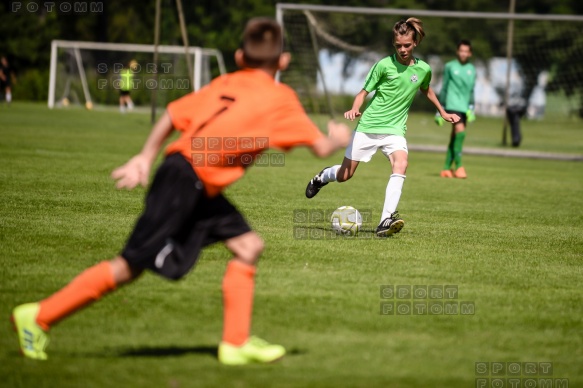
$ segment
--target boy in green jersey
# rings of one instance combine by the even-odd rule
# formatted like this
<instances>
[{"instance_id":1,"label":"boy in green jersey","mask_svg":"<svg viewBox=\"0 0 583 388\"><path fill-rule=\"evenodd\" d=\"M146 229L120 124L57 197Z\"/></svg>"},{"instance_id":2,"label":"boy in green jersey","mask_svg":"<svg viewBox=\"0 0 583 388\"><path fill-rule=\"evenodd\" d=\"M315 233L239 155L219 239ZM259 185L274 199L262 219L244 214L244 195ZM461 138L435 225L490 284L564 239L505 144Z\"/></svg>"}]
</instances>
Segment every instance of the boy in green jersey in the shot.
<instances>
[{"instance_id":1,"label":"boy in green jersey","mask_svg":"<svg viewBox=\"0 0 583 388\"><path fill-rule=\"evenodd\" d=\"M359 163L369 161L379 148L391 163L392 171L386 190L381 220L376 230L376 236L385 237L399 232L405 224L396 211L401 194L408 162L408 152L405 137L408 112L416 93L419 89L435 106L445 121L454 123L460 120L458 115L448 113L443 109L430 85L431 77L431 70L428 64L412 55L414 49L425 36L422 21L413 17L396 23L393 28L393 44L397 53L378 61L371 69L365 81L363 89L356 96L351 109L344 114L345 118L351 120L361 116L360 109L370 91L376 92L368 104L355 130L351 143L347 148L342 164L326 168L311 179L306 188L306 198L312 198L329 182L344 182L352 177Z\"/></svg>"},{"instance_id":2,"label":"boy in green jersey","mask_svg":"<svg viewBox=\"0 0 583 388\"><path fill-rule=\"evenodd\" d=\"M462 164L462 150L463 144L466 134L465 130L466 124L475 120L475 116L473 111L474 99L474 89L476 78L476 71L474 65L468 61L472 54L470 41L462 40L457 45L456 59L446 63L444 70L443 81L443 85L439 95L439 99L448 113L454 113L460 116L460 121L452 124L452 130L450 140L447 151L445 164L440 176L446 178L466 178L467 176L465 169ZM436 121L439 126L443 125L444 121L441 117L436 114ZM451 169L454 162L456 166L455 170Z\"/></svg>"}]
</instances>

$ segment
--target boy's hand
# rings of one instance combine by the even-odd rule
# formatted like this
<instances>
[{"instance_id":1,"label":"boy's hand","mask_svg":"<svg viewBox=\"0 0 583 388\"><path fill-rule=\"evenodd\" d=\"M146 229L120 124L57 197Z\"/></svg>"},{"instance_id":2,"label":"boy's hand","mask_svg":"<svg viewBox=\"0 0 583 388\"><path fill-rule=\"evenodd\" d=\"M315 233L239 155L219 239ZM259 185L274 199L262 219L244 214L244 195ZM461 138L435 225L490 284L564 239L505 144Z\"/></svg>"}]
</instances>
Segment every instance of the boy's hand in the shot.
<instances>
[{"instance_id":1,"label":"boy's hand","mask_svg":"<svg viewBox=\"0 0 583 388\"><path fill-rule=\"evenodd\" d=\"M446 114L442 116L445 121L450 123L454 124L460 121L460 117L458 115L454 114L450 114L446 113Z\"/></svg>"},{"instance_id":2,"label":"boy's hand","mask_svg":"<svg viewBox=\"0 0 583 388\"><path fill-rule=\"evenodd\" d=\"M345 118L352 121L357 117L361 116L361 113L358 111L360 110L352 109L350 110L345 112L344 115Z\"/></svg>"},{"instance_id":3,"label":"boy's hand","mask_svg":"<svg viewBox=\"0 0 583 388\"><path fill-rule=\"evenodd\" d=\"M328 137L332 139L336 143L338 147L346 147L350 143L352 135L352 131L350 129L347 125L342 123L338 123L332 120L328 121Z\"/></svg>"},{"instance_id":4,"label":"boy's hand","mask_svg":"<svg viewBox=\"0 0 583 388\"><path fill-rule=\"evenodd\" d=\"M139 154L129 160L128 162L114 170L111 175L112 178L117 181L115 186L119 189L126 188L130 190L134 188L139 184L145 187L148 183L149 174L151 165L147 158Z\"/></svg>"}]
</instances>

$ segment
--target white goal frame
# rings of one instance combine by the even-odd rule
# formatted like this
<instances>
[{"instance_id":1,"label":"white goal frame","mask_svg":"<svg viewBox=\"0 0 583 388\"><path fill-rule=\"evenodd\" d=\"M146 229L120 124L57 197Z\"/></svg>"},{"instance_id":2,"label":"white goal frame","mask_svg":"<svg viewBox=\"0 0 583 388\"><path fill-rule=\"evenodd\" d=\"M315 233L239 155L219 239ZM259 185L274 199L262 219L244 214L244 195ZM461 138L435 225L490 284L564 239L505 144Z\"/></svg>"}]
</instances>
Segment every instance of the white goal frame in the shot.
<instances>
[{"instance_id":1,"label":"white goal frame","mask_svg":"<svg viewBox=\"0 0 583 388\"><path fill-rule=\"evenodd\" d=\"M390 8L360 7L342 6L316 5L293 3L276 3L276 18L285 32L284 17L286 11L322 12L373 15L413 15L421 17L440 17L450 19L456 18L479 19L497 19L507 20L509 24L507 35L507 71L504 103L506 108L508 101L508 94L510 86L510 70L512 66L513 57L512 52L513 30L512 23L516 20L543 21L566 22L578 22L583 23L583 15L537 14L525 14L510 12L505 13L499 12L481 12L449 11ZM279 81L279 72L276 77ZM322 86L326 89L326 85Z\"/></svg>"},{"instance_id":2,"label":"white goal frame","mask_svg":"<svg viewBox=\"0 0 583 388\"><path fill-rule=\"evenodd\" d=\"M101 50L135 52L149 52L154 53L155 49L155 45L110 43L78 41L53 40L51 44L50 73L48 99L48 108L52 109L55 105L55 95L57 68L57 50L60 48L72 49L74 51L76 62L80 76L83 90L86 102L91 102L91 97L88 89L87 82L79 49L90 50ZM194 65L193 74L193 91L199 90L202 86L202 59L203 55L216 57L218 63L220 74L226 74L226 68L222 54L218 49L190 46L187 51L189 55L193 55L193 61ZM159 53L178 54L185 54L185 47L181 46L177 46L159 45L157 49Z\"/></svg>"}]
</instances>

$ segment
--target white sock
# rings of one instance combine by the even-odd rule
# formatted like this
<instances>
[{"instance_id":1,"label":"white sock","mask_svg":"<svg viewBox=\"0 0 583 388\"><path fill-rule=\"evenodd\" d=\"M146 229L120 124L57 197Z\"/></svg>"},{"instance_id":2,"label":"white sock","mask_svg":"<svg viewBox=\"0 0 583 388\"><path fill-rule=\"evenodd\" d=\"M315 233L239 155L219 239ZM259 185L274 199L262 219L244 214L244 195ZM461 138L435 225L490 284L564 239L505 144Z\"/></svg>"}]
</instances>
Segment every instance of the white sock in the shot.
<instances>
[{"instance_id":1,"label":"white sock","mask_svg":"<svg viewBox=\"0 0 583 388\"><path fill-rule=\"evenodd\" d=\"M127 104L129 110L131 110L135 107L134 106L133 102L129 101Z\"/></svg>"},{"instance_id":2,"label":"white sock","mask_svg":"<svg viewBox=\"0 0 583 388\"><path fill-rule=\"evenodd\" d=\"M403 184L406 177L405 175L396 174L392 174L387 185L386 192L385 200L382 214L381 218L381 222L386 218L396 211L400 198L402 191Z\"/></svg>"},{"instance_id":3,"label":"white sock","mask_svg":"<svg viewBox=\"0 0 583 388\"><path fill-rule=\"evenodd\" d=\"M10 103L12 99L11 94L9 91L7 94L6 92L6 102L9 103Z\"/></svg>"},{"instance_id":4,"label":"white sock","mask_svg":"<svg viewBox=\"0 0 583 388\"><path fill-rule=\"evenodd\" d=\"M321 177L323 183L333 182L337 180L336 175L338 171L341 166L340 165L336 165L331 167L327 168L322 172Z\"/></svg>"}]
</instances>

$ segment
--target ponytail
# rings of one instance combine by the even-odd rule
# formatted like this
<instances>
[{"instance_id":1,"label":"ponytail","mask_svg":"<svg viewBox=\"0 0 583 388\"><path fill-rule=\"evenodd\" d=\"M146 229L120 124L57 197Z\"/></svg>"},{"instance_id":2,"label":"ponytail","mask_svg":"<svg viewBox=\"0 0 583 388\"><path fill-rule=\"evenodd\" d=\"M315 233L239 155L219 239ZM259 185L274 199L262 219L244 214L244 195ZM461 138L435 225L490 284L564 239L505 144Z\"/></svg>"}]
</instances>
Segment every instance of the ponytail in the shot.
<instances>
[{"instance_id":1,"label":"ponytail","mask_svg":"<svg viewBox=\"0 0 583 388\"><path fill-rule=\"evenodd\" d=\"M417 45L421 43L425 35L422 21L419 19L411 17L411 18L401 20L396 23L393 28L393 43L395 37L401 35L407 35L411 33L413 34L413 39Z\"/></svg>"}]
</instances>

